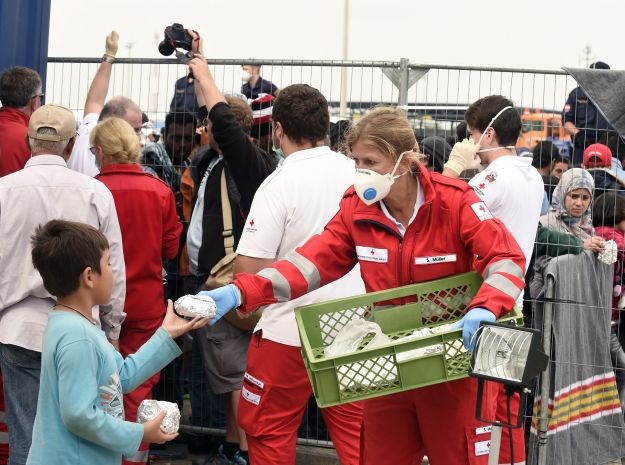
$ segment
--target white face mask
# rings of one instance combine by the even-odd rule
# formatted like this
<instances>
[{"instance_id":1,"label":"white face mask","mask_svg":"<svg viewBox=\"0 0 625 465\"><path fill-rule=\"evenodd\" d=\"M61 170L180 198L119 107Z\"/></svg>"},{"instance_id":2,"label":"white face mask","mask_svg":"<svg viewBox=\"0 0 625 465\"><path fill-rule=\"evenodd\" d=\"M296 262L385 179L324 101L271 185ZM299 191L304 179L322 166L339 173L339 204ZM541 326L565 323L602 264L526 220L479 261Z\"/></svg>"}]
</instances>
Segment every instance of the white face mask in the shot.
<instances>
[{"instance_id":1,"label":"white face mask","mask_svg":"<svg viewBox=\"0 0 625 465\"><path fill-rule=\"evenodd\" d=\"M395 176L395 173L403 156L403 152L398 159L392 171L383 175L372 170L364 169L356 169L356 173L354 183L355 190L358 196L366 205L370 205L385 198L388 194L394 181L405 173Z\"/></svg>"},{"instance_id":2,"label":"white face mask","mask_svg":"<svg viewBox=\"0 0 625 465\"><path fill-rule=\"evenodd\" d=\"M249 81L251 78L251 74L246 70L242 70L241 75L241 81L244 82L249 82Z\"/></svg>"},{"instance_id":3,"label":"white face mask","mask_svg":"<svg viewBox=\"0 0 625 465\"><path fill-rule=\"evenodd\" d=\"M510 106L506 106L497 113L492 119L486 128L482 133L477 145L480 146L481 143L488 130L492 127L493 124L496 120L505 110L514 108ZM481 149L477 151L478 154L498 150L502 148L515 149L515 146L507 146L503 147L496 147L485 149Z\"/></svg>"}]
</instances>

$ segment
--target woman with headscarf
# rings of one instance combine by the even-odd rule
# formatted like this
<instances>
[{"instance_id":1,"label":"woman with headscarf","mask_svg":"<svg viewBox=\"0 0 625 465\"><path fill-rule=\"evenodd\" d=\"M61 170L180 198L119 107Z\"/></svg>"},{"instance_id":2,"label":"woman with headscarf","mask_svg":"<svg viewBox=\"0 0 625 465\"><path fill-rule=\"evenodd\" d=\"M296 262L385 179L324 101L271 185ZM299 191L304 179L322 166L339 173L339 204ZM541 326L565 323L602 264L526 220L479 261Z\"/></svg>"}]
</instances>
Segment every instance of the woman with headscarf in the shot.
<instances>
[{"instance_id":1,"label":"woman with headscarf","mask_svg":"<svg viewBox=\"0 0 625 465\"><path fill-rule=\"evenodd\" d=\"M592 223L591 207L594 191L594 180L589 172L580 168L572 168L564 173L553 193L550 211L540 218L540 223L547 228L570 234L582 240L590 239L594 234Z\"/></svg>"},{"instance_id":2,"label":"woman with headscarf","mask_svg":"<svg viewBox=\"0 0 625 465\"><path fill-rule=\"evenodd\" d=\"M588 171L580 168L573 168L566 171L562 176L553 193L550 210L547 214L540 217L539 221L542 226L556 232L569 234L582 241L583 248L595 252L599 252L603 249L604 239L595 235L592 223L591 205L594 193L594 180ZM533 269L533 276L530 283L530 295L534 299L543 293L543 270L552 255L537 255L535 261ZM561 244L544 244L537 238L537 246L547 246L545 250L554 250L552 246L556 246ZM549 237L543 233L543 237Z\"/></svg>"}]
</instances>

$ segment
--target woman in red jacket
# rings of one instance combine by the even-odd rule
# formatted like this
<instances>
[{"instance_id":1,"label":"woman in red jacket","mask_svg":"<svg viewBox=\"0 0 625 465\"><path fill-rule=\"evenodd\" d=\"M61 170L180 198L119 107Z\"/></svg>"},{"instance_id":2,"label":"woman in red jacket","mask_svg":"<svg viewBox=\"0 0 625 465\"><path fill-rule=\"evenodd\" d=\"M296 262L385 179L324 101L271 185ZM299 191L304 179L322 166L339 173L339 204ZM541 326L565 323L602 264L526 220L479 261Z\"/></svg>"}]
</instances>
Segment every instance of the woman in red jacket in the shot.
<instances>
[{"instance_id":1,"label":"woman in red jacket","mask_svg":"<svg viewBox=\"0 0 625 465\"><path fill-rule=\"evenodd\" d=\"M500 221L493 217L468 184L428 171L418 160L415 137L409 122L399 109L377 108L359 120L347 137L348 149L357 166L354 186L344 194L338 212L321 233L280 261L254 275L241 274L228 286L202 293L215 299L218 309L217 319L234 307L245 314L263 305L295 298L339 278L359 262L366 289L370 292L436 279L477 269L484 278L484 282L467 308L461 324L465 346L472 347L474 335L481 321L493 321L510 310L524 286L525 258L517 243ZM489 427L475 419L476 379L466 378L364 401L363 461L366 465L419 463L425 454L432 465L473 465L487 463L490 440ZM262 402L265 386L249 385L249 390ZM494 391L484 400L489 414L494 412Z\"/></svg>"},{"instance_id":2,"label":"woman in red jacket","mask_svg":"<svg viewBox=\"0 0 625 465\"><path fill-rule=\"evenodd\" d=\"M173 259L177 254L182 227L177 214L173 192L163 181L143 171L139 163L140 143L132 127L125 121L119 118L109 118L97 125L92 131L90 137L92 151L100 168L97 178L107 186L113 195L121 230L126 270L126 297L124 310L127 315L121 329L118 349L124 357L137 351L154 333L161 325L166 311L162 275L162 259ZM133 391L124 397L124 408L126 420L135 421L137 409L142 400L151 397L152 388L159 379L157 374ZM147 463L149 445L143 443L137 455L123 458L125 464Z\"/></svg>"}]
</instances>

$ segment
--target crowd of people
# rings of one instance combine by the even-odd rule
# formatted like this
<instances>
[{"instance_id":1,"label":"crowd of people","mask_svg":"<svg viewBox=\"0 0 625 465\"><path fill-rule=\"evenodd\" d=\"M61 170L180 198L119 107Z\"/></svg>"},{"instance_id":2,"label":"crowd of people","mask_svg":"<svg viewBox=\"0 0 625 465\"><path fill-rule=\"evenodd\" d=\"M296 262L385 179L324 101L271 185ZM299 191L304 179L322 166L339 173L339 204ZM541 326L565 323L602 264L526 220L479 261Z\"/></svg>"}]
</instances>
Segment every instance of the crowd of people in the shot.
<instances>
[{"instance_id":1,"label":"crowd of people","mask_svg":"<svg viewBox=\"0 0 625 465\"><path fill-rule=\"evenodd\" d=\"M625 407L625 355L619 310L625 308L625 196L625 142L601 119L587 132L592 104L580 88L573 91L564 111L566 126L574 136L575 152L571 160L549 141L540 141L530 154L516 154L522 119L512 101L498 94L481 98L469 106L454 138L418 137L401 109L386 107L372 109L356 122L330 123L327 100L316 88L298 83L281 89L261 76L259 64L243 64L241 94L224 94L214 80L198 32L188 31L192 39L188 75L178 80L160 140L140 138L147 117L128 95L106 99L120 37L114 31L106 38L105 53L88 90L80 125L69 108L42 102L42 81L35 70L13 67L0 75L0 354L10 465L64 463L136 464L149 462L150 443L163 443L176 437L159 430L162 415L142 425L136 423L139 403L155 394L182 405L180 349L190 349L189 388L193 426L225 427L226 437L211 449L200 435L192 446L207 454L197 465L295 464L297 432L313 391L302 358L294 311L295 307L476 271L484 280L459 323L465 347L472 351L479 325L507 314L516 305L523 309L527 326L534 325L534 305L545 293L544 271L553 256L602 253L608 240L615 241L618 253L609 287L612 297L611 338L606 341L620 401ZM486 464L491 429L475 416L476 380L467 378L320 410L343 465L417 464L426 454L431 464ZM172 302L186 294L209 295L218 306L215 318L187 321L175 315ZM508 404L502 386L488 384L482 411L499 422L520 412L518 395ZM522 464L526 461L527 436L520 430L504 431L499 464Z\"/></svg>"}]
</instances>

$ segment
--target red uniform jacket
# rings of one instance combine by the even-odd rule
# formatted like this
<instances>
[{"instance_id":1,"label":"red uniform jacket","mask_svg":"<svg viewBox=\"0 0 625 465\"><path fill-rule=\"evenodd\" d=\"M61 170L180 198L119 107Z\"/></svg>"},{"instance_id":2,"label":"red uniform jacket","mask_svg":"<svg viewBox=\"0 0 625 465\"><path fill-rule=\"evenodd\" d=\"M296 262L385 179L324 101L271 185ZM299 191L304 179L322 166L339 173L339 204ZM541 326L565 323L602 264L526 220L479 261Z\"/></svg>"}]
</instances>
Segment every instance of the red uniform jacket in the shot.
<instances>
[{"instance_id":1,"label":"red uniform jacket","mask_svg":"<svg viewBox=\"0 0 625 465\"><path fill-rule=\"evenodd\" d=\"M126 271L126 297L124 310L127 314L126 321L133 321L163 318L165 311L162 271L162 258L173 259L177 254L182 227L177 214L173 192L163 181L143 171L138 164L117 164L104 167L96 177L107 186L112 193L114 199L121 230Z\"/></svg>"},{"instance_id":2,"label":"red uniform jacket","mask_svg":"<svg viewBox=\"0 0 625 465\"><path fill-rule=\"evenodd\" d=\"M361 202L352 187L347 191L341 202L339 211L320 234L315 236L287 257L256 275L239 274L233 283L241 289L244 303L240 310L250 311L260 306L294 298L345 275L358 261L367 292L389 289L404 285L432 280L477 269L485 280L468 308L485 307L499 317L512 309L516 298L524 287L525 258L516 241L501 222L493 217L468 184L421 169L417 177L424 190L424 203L402 237L394 224L382 212L378 203L368 206Z\"/></svg>"},{"instance_id":3,"label":"red uniform jacket","mask_svg":"<svg viewBox=\"0 0 625 465\"><path fill-rule=\"evenodd\" d=\"M31 152L26 142L25 138L28 130L29 116L15 108L3 107L0 110L0 177L4 176L22 169L31 156Z\"/></svg>"}]
</instances>

